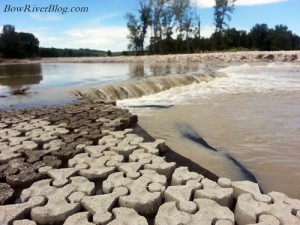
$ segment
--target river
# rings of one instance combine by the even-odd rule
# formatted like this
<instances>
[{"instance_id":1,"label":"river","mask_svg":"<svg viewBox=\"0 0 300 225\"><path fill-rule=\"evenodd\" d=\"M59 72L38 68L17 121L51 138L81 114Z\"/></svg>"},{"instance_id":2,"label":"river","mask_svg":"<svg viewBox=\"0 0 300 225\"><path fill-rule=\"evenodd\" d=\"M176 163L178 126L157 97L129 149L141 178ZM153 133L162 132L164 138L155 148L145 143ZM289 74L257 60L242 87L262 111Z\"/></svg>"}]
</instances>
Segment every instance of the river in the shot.
<instances>
[{"instance_id":1,"label":"river","mask_svg":"<svg viewBox=\"0 0 300 225\"><path fill-rule=\"evenodd\" d=\"M277 191L283 192L292 197L300 199L300 65L295 63L236 64L217 66L202 64L160 64L162 65L118 63L87 64L79 63L70 64L66 63L60 64L56 63L50 64L43 63L15 66L0 66L0 95L8 96L0 99L0 108L16 108L56 104L64 104L75 99L74 93L95 93L93 97L108 97L112 96L123 99L117 102L119 106L128 108L139 116L139 124L149 132L153 137L165 139L168 145L175 151L191 159L220 176L228 177L233 180L252 179L251 175L255 176L264 192ZM30 85L30 89L27 96L10 96L10 90Z\"/></svg>"}]
</instances>

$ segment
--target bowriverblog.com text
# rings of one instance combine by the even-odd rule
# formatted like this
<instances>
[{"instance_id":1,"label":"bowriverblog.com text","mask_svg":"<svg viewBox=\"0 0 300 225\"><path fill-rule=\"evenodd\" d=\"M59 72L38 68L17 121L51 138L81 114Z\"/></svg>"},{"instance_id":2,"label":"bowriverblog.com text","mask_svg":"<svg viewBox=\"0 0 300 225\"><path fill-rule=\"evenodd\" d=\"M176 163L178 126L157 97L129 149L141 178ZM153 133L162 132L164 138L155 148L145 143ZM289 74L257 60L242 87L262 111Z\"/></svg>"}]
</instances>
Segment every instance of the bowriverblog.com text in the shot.
<instances>
[{"instance_id":1,"label":"bowriverblog.com text","mask_svg":"<svg viewBox=\"0 0 300 225\"><path fill-rule=\"evenodd\" d=\"M87 7L64 7L57 5L51 5L43 7L34 5L14 6L13 6L9 4L5 5L3 12L10 13L8 12L15 13L23 13L21 12L27 13L25 12L33 13L37 12L42 13L59 13L63 14L70 13L84 13L88 12L89 8Z\"/></svg>"}]
</instances>

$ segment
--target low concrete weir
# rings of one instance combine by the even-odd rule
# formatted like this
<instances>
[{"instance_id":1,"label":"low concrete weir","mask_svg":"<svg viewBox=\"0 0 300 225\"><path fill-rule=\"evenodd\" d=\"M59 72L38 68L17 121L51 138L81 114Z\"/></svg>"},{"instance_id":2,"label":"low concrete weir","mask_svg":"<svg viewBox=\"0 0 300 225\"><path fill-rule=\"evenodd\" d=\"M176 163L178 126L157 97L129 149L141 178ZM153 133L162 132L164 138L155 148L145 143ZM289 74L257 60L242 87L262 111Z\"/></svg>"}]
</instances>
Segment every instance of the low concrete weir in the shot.
<instances>
[{"instance_id":1,"label":"low concrete weir","mask_svg":"<svg viewBox=\"0 0 300 225\"><path fill-rule=\"evenodd\" d=\"M119 84L109 85L103 86L95 89L87 90L79 90L75 91L75 95L79 97L107 100L119 100L131 98L136 98L157 93L177 87L185 86L194 83L208 82L215 78L216 74L210 73L204 73L206 74L182 75L174 75L170 76L158 77L145 78L131 81L123 82Z\"/></svg>"},{"instance_id":2,"label":"low concrete weir","mask_svg":"<svg viewBox=\"0 0 300 225\"><path fill-rule=\"evenodd\" d=\"M300 225L300 200L290 198L285 194L277 192L262 194L257 183L249 181L232 181L227 178L220 178L190 160L175 153L160 139L153 139L137 124L138 118L127 110L116 107L114 102L94 101L85 101L80 103L46 108L0 111L0 225L24 225L51 224L60 225L91 224L164 225L194 224L239 225L253 224L268 225ZM200 136L195 139L214 149Z\"/></svg>"}]
</instances>

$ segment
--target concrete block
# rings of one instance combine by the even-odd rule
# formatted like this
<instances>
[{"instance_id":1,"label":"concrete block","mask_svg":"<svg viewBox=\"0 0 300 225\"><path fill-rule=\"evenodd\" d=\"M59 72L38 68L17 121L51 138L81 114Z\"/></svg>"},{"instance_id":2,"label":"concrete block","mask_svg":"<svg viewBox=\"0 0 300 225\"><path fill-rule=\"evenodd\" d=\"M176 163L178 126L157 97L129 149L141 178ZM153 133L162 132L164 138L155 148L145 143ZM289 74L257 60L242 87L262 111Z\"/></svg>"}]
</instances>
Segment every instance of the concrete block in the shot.
<instances>
[{"instance_id":1,"label":"concrete block","mask_svg":"<svg viewBox=\"0 0 300 225\"><path fill-rule=\"evenodd\" d=\"M165 152L166 150L166 148L165 141L161 139L157 139L153 142L147 142L139 143L138 146L143 149L147 150L147 152L151 152L154 150L152 149L157 149L161 152Z\"/></svg>"},{"instance_id":2,"label":"concrete block","mask_svg":"<svg viewBox=\"0 0 300 225\"><path fill-rule=\"evenodd\" d=\"M126 177L134 179L138 178L140 175L140 173L138 171L142 169L144 165L144 163L140 162L127 162L129 163L124 163L118 166L118 171L123 172L126 174Z\"/></svg>"},{"instance_id":3,"label":"concrete block","mask_svg":"<svg viewBox=\"0 0 300 225\"><path fill-rule=\"evenodd\" d=\"M87 154L88 152L90 156L96 158L103 156L105 154L102 152L110 150L109 149L109 146L103 145L98 145L94 146L88 146L84 147L84 150Z\"/></svg>"},{"instance_id":4,"label":"concrete block","mask_svg":"<svg viewBox=\"0 0 300 225\"><path fill-rule=\"evenodd\" d=\"M31 210L36 207L44 205L46 203L45 198L41 196L36 196L38 197L31 198L28 202L24 203L17 204L7 205L0 206L0 224L3 225L7 225L12 224L13 221L23 219L27 217L30 213Z\"/></svg>"},{"instance_id":5,"label":"concrete block","mask_svg":"<svg viewBox=\"0 0 300 225\"><path fill-rule=\"evenodd\" d=\"M230 179L221 177L222 178L219 178L217 182L220 187L225 188L230 188L231 186L232 181Z\"/></svg>"},{"instance_id":6,"label":"concrete block","mask_svg":"<svg viewBox=\"0 0 300 225\"><path fill-rule=\"evenodd\" d=\"M204 198L213 200L222 206L225 206L231 208L233 204L233 189L231 188L224 188L220 187L217 183L206 178L205 178L201 180L201 183L203 187L203 189L195 191L194 199L200 198Z\"/></svg>"},{"instance_id":7,"label":"concrete block","mask_svg":"<svg viewBox=\"0 0 300 225\"><path fill-rule=\"evenodd\" d=\"M94 225L94 223L89 222L89 217L91 217L91 214L88 212L81 212L77 213L67 218L67 219L64 223L63 225L80 225L78 224L83 225Z\"/></svg>"},{"instance_id":8,"label":"concrete block","mask_svg":"<svg viewBox=\"0 0 300 225\"><path fill-rule=\"evenodd\" d=\"M124 160L124 157L121 155L106 156L102 156L98 158L90 157L88 153L81 153L83 154L79 154L75 155L72 159L70 159L68 163L69 167L72 167L77 168L80 170L79 174L90 179L105 179L109 176L108 175L116 171L117 166Z\"/></svg>"},{"instance_id":9,"label":"concrete block","mask_svg":"<svg viewBox=\"0 0 300 225\"><path fill-rule=\"evenodd\" d=\"M33 164L27 163L24 162L24 158L20 158L12 160L7 164L7 166L5 172L6 178L5 176L6 183L10 185L13 189L21 189L29 187L33 182L40 180L44 178L43 174L38 173L38 169L45 166L43 162L37 162Z\"/></svg>"},{"instance_id":10,"label":"concrete block","mask_svg":"<svg viewBox=\"0 0 300 225\"><path fill-rule=\"evenodd\" d=\"M83 177L71 177L70 180L71 182L63 187L58 188L51 186L51 179L43 180L36 182L29 188L22 191L20 198L23 203L29 200L36 196L44 196L47 200L47 204L43 206L39 207L35 207L31 212L31 218L39 224L56 224L63 223L69 216L79 212L80 208L80 204L76 203L68 202L67 199L72 193L77 192L81 192L86 195L90 195L94 193L95 189L95 184L89 181Z\"/></svg>"},{"instance_id":11,"label":"concrete block","mask_svg":"<svg viewBox=\"0 0 300 225\"><path fill-rule=\"evenodd\" d=\"M118 197L128 194L128 189L124 187L118 187L114 189L112 193L108 194L91 196L84 196L81 202L81 205L93 215L93 222L97 224L106 224L111 221L113 217L110 211L115 207L117 206Z\"/></svg>"},{"instance_id":12,"label":"concrete block","mask_svg":"<svg viewBox=\"0 0 300 225\"><path fill-rule=\"evenodd\" d=\"M59 188L57 187L62 187L69 182L69 178L72 176L76 176L78 173L78 169L72 168L63 168L59 169L49 169L47 172L48 176L49 176L54 180L52 184L53 186Z\"/></svg>"},{"instance_id":13,"label":"concrete block","mask_svg":"<svg viewBox=\"0 0 300 225\"><path fill-rule=\"evenodd\" d=\"M176 202L192 201L193 199L192 200L195 191L201 188L201 183L195 180L189 180L185 185L177 186L168 186L164 193L164 196L165 202L175 201Z\"/></svg>"},{"instance_id":14,"label":"concrete block","mask_svg":"<svg viewBox=\"0 0 300 225\"><path fill-rule=\"evenodd\" d=\"M292 213L293 207L290 205L283 203L277 202L279 203L272 204L270 210L269 209L269 214L272 215L278 219L282 225L299 225L300 223L300 219L294 215Z\"/></svg>"},{"instance_id":15,"label":"concrete block","mask_svg":"<svg viewBox=\"0 0 300 225\"><path fill-rule=\"evenodd\" d=\"M175 202L167 202L160 206L157 214L155 218L154 225L179 225L188 224L191 220L192 215L188 213L180 211L177 209L176 204Z\"/></svg>"},{"instance_id":16,"label":"concrete block","mask_svg":"<svg viewBox=\"0 0 300 225\"><path fill-rule=\"evenodd\" d=\"M164 175L168 178L166 179L171 179L171 177L176 167L176 163L174 162L169 162L169 163L165 161L165 157L163 157L155 156L151 161L151 163L149 164L145 164L143 168L153 170L160 174Z\"/></svg>"},{"instance_id":17,"label":"concrete block","mask_svg":"<svg viewBox=\"0 0 300 225\"><path fill-rule=\"evenodd\" d=\"M110 147L110 150L117 152L119 154L124 156L124 158L128 159L129 155L133 152L133 150L137 149L138 146L136 145L131 145L123 141L122 141L120 142L119 142L117 146L114 146Z\"/></svg>"},{"instance_id":18,"label":"concrete block","mask_svg":"<svg viewBox=\"0 0 300 225\"><path fill-rule=\"evenodd\" d=\"M157 156L151 153L145 151L148 151L144 149L137 149L133 151L132 154L129 155L129 162L142 162L144 163L147 162L149 163ZM148 161L145 161L146 160Z\"/></svg>"},{"instance_id":19,"label":"concrete block","mask_svg":"<svg viewBox=\"0 0 300 225\"><path fill-rule=\"evenodd\" d=\"M234 215L228 208L220 206L215 202L209 199L198 199L193 201L197 206L198 210L196 213L192 214L180 211L177 207L175 202L168 202L163 204L159 209L157 214L155 218L155 225L168 225L172 224L177 225L185 224L192 225L208 225L220 223L221 225L226 224L234 225Z\"/></svg>"},{"instance_id":20,"label":"concrete block","mask_svg":"<svg viewBox=\"0 0 300 225\"><path fill-rule=\"evenodd\" d=\"M107 134L111 135L116 138L119 139L123 139L127 136L125 135L133 132L133 130L131 129L126 129L123 131L115 131L103 130L102 132L103 134ZM107 122L109 122L108 120Z\"/></svg>"},{"instance_id":21,"label":"concrete block","mask_svg":"<svg viewBox=\"0 0 300 225\"><path fill-rule=\"evenodd\" d=\"M233 194L235 199L237 199L241 194L246 193L251 193L253 196L255 200L262 202L269 203L267 204L271 203L271 197L267 195L261 193L260 189L257 183L255 183L248 181L234 181L236 182L232 182Z\"/></svg>"},{"instance_id":22,"label":"concrete block","mask_svg":"<svg viewBox=\"0 0 300 225\"><path fill-rule=\"evenodd\" d=\"M10 201L13 198L14 194L14 190L10 187L11 186L5 183L0 183L0 205L3 205Z\"/></svg>"},{"instance_id":23,"label":"concrete block","mask_svg":"<svg viewBox=\"0 0 300 225\"><path fill-rule=\"evenodd\" d=\"M13 223L13 225L37 225L35 221L30 220L26 219L22 220L15 220Z\"/></svg>"},{"instance_id":24,"label":"concrete block","mask_svg":"<svg viewBox=\"0 0 300 225\"><path fill-rule=\"evenodd\" d=\"M109 223L107 224L110 225L121 225L119 224L126 225L148 225L148 223L145 217L139 215L135 210L123 207L119 207L121 208L115 208L112 210L113 216L114 214L115 219Z\"/></svg>"},{"instance_id":25,"label":"concrete block","mask_svg":"<svg viewBox=\"0 0 300 225\"><path fill-rule=\"evenodd\" d=\"M162 203L162 191L156 192L151 192L146 188L152 183L156 183L161 186L160 190L164 190L167 183L166 177L158 174L154 171L150 170L140 170L142 176L126 185L129 190L130 194L127 196L121 196L119 199L119 206L124 207L132 208L140 214L143 215L148 215L156 213L159 207Z\"/></svg>"},{"instance_id":26,"label":"concrete block","mask_svg":"<svg viewBox=\"0 0 300 225\"><path fill-rule=\"evenodd\" d=\"M60 139L55 139L51 141L50 142L43 145L43 149L56 151L61 149L61 146L65 143Z\"/></svg>"},{"instance_id":27,"label":"concrete block","mask_svg":"<svg viewBox=\"0 0 300 225\"><path fill-rule=\"evenodd\" d=\"M108 193L110 193L117 187L125 186L126 188L133 180L130 178L124 176L126 175L122 172L116 172L114 173L109 175L107 179L103 182L102 187L103 192L107 194Z\"/></svg>"},{"instance_id":28,"label":"concrete block","mask_svg":"<svg viewBox=\"0 0 300 225\"><path fill-rule=\"evenodd\" d=\"M249 224L250 225L280 225L280 224L279 220L274 217L275 216L269 215L264 215L266 214L262 215L259 217L259 221L257 223Z\"/></svg>"},{"instance_id":29,"label":"concrete block","mask_svg":"<svg viewBox=\"0 0 300 225\"><path fill-rule=\"evenodd\" d=\"M105 136L100 139L99 138L98 145L107 147L108 148L115 146L120 142L121 142L121 139L116 138L112 135L107 135Z\"/></svg>"},{"instance_id":30,"label":"concrete block","mask_svg":"<svg viewBox=\"0 0 300 225\"><path fill-rule=\"evenodd\" d=\"M200 182L204 177L203 175L194 172L190 172L188 169L188 167L180 167L176 169L175 170L172 176L171 185L173 186L178 185L182 185L186 184L187 181L191 180L195 180Z\"/></svg>"},{"instance_id":31,"label":"concrete block","mask_svg":"<svg viewBox=\"0 0 300 225\"><path fill-rule=\"evenodd\" d=\"M22 154L19 152L20 146L17 146L11 147L8 142L4 142L0 143L0 164L4 164L9 162L10 161L14 159L22 157Z\"/></svg>"},{"instance_id":32,"label":"concrete block","mask_svg":"<svg viewBox=\"0 0 300 225\"><path fill-rule=\"evenodd\" d=\"M245 193L243 194L242 194L238 197L235 209L235 215L236 223L239 225L243 225L256 223L257 220L258 222L258 217L263 214L269 214L270 209L271 207L267 203L256 201L251 193Z\"/></svg>"},{"instance_id":33,"label":"concrete block","mask_svg":"<svg viewBox=\"0 0 300 225\"><path fill-rule=\"evenodd\" d=\"M194 201L196 204L198 208L198 212L192 217L192 221L188 224L194 225L199 224L211 224L218 221L219 220L224 221L224 220L232 222L231 223L231 225L234 225L234 214L226 207L221 206L217 203L216 202L209 199L195 199Z\"/></svg>"}]
</instances>

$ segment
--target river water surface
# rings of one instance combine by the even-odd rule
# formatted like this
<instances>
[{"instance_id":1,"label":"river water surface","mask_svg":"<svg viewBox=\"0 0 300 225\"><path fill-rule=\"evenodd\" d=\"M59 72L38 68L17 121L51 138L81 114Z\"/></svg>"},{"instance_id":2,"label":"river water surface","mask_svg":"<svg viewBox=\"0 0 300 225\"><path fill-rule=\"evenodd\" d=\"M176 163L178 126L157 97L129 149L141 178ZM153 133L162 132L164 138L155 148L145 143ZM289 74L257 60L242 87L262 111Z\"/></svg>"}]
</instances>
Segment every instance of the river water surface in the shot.
<instances>
[{"instance_id":1,"label":"river water surface","mask_svg":"<svg viewBox=\"0 0 300 225\"><path fill-rule=\"evenodd\" d=\"M0 95L9 97L0 97L0 108L15 108L55 104L63 104L75 99L73 90L79 90L83 93L91 88L98 91L93 97L103 97L103 93L107 96L128 97L128 92L135 98L119 100L118 105L122 107L127 107L134 113L138 114L140 125L156 138L163 138L172 149L196 162L220 176L224 176L234 180L251 179L251 174L255 176L264 192L275 191L283 192L294 198L300 198L300 64L281 63L225 65L221 67L198 64L164 64L160 65L119 63L115 64L78 64L39 64L0 66ZM31 87L27 96L10 96L10 90L27 86ZM204 79L201 78L201 74L211 74ZM117 85L119 92L115 94Z\"/></svg>"}]
</instances>

